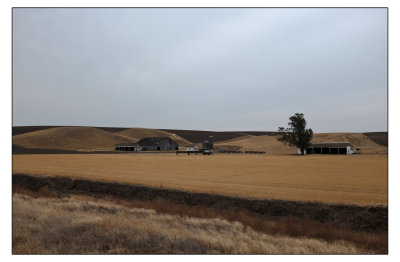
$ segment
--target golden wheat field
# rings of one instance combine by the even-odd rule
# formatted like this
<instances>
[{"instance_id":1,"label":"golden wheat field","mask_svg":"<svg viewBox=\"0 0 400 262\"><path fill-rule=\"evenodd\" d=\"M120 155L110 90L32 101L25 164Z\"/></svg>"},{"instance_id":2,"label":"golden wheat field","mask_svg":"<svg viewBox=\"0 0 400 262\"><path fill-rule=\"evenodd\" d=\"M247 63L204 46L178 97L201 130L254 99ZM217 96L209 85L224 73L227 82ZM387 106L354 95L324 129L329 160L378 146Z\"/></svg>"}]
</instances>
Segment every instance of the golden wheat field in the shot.
<instances>
[{"instance_id":1,"label":"golden wheat field","mask_svg":"<svg viewBox=\"0 0 400 262\"><path fill-rule=\"evenodd\" d=\"M13 173L53 176L63 176L96 180L119 182L158 187L170 188L195 192L201 192L255 198L292 200L365 205L378 204L387 205L387 155L310 155L306 156L288 155L231 155L217 154L213 156L194 155L156 154L59 154L13 155Z\"/></svg>"}]
</instances>

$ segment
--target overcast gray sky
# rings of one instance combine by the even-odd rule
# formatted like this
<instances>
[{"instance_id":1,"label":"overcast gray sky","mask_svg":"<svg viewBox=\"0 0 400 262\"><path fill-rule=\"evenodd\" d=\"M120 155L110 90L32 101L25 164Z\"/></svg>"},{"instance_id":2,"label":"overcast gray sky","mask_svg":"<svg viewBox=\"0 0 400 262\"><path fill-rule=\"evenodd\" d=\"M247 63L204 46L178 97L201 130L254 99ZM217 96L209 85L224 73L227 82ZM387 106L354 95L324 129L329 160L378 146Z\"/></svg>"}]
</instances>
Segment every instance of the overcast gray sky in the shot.
<instances>
[{"instance_id":1,"label":"overcast gray sky","mask_svg":"<svg viewBox=\"0 0 400 262\"><path fill-rule=\"evenodd\" d=\"M13 125L75 125L209 130L275 130L280 126L287 126L288 118L296 112L304 113L309 126L316 132L347 132L387 131L387 8L312 8L208 8L190 9L186 8L110 9L99 8L95 9L13 8Z\"/></svg>"}]
</instances>

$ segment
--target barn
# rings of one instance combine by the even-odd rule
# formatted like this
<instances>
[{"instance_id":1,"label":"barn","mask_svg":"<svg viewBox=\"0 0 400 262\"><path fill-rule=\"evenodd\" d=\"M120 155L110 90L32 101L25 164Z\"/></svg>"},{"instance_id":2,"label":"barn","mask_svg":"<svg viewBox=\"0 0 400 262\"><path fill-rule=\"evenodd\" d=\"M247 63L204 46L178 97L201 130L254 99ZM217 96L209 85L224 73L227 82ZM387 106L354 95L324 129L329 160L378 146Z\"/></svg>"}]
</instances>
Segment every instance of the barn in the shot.
<instances>
[{"instance_id":1,"label":"barn","mask_svg":"<svg viewBox=\"0 0 400 262\"><path fill-rule=\"evenodd\" d=\"M152 137L148 138L144 138L137 142L142 148L142 150L154 150L158 151L171 150L178 150L178 145L175 141L168 137Z\"/></svg>"},{"instance_id":2,"label":"barn","mask_svg":"<svg viewBox=\"0 0 400 262\"><path fill-rule=\"evenodd\" d=\"M142 148L139 144L135 143L123 143L119 144L116 144L115 146L115 150L118 151L141 151L142 149Z\"/></svg>"},{"instance_id":3,"label":"barn","mask_svg":"<svg viewBox=\"0 0 400 262\"><path fill-rule=\"evenodd\" d=\"M354 146L347 142L333 142L331 143L312 143L310 147L307 148L306 153L307 154L345 154L350 155L348 154L353 154L356 152L354 151L355 147ZM301 154L301 152L298 148L298 154Z\"/></svg>"}]
</instances>

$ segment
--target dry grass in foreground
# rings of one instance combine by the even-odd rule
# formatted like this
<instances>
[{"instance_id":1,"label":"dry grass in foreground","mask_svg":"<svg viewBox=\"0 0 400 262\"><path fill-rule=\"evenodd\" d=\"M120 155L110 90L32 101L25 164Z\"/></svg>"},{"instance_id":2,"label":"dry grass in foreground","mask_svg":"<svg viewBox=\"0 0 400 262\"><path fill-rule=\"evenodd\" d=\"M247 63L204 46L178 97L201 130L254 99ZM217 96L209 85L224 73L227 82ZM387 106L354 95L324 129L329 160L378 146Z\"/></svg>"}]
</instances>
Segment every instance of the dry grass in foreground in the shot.
<instances>
[{"instance_id":1,"label":"dry grass in foreground","mask_svg":"<svg viewBox=\"0 0 400 262\"><path fill-rule=\"evenodd\" d=\"M372 206L363 208L354 206L339 206L335 207L321 204L310 206L306 203L292 203L283 201L275 202L268 201L267 206L253 201L248 201L244 203L238 199L234 200L227 198L209 195L197 195L193 200L193 196L187 193L179 194L171 191L172 195L168 195L167 191L156 191L130 187L135 192L136 197L127 195L121 195L121 193L131 191L125 187L119 187L115 184L108 184L86 181L76 181L72 183L82 191L68 190L62 190L63 186L71 185L70 181L65 178L55 179L35 178L27 176L17 176L13 178L13 193L25 195L35 198L59 198L72 196L76 199L92 202L106 201L127 208L142 208L154 210L161 214L195 217L206 219L212 219L216 218L233 222L239 222L263 234L286 236L300 238L317 239L328 242L343 241L350 242L359 248L371 253L382 254L388 254L387 217L384 207ZM99 189L104 190L103 194L99 193ZM220 203L215 206L211 203ZM99 194L93 194L94 190ZM117 196L113 194L119 192Z\"/></svg>"},{"instance_id":2,"label":"dry grass in foreground","mask_svg":"<svg viewBox=\"0 0 400 262\"><path fill-rule=\"evenodd\" d=\"M218 219L202 219L159 214L153 210L129 208L102 201L90 201L71 198L41 198L35 199L25 195L13 194L13 254L102 254L106 253L119 254L164 254L168 253L183 254L306 254L359 254L364 252L352 244L344 241L327 242L313 239L295 238L262 234L238 222L230 222Z\"/></svg>"}]
</instances>

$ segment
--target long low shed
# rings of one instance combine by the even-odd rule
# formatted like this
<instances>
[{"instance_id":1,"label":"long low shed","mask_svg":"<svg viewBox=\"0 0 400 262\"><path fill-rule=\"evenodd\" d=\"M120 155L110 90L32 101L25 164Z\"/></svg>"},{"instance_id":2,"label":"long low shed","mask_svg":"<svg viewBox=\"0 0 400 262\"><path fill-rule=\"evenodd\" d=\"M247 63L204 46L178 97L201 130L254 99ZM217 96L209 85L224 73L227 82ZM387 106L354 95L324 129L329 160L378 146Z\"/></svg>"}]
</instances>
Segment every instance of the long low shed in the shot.
<instances>
[{"instance_id":1,"label":"long low shed","mask_svg":"<svg viewBox=\"0 0 400 262\"><path fill-rule=\"evenodd\" d=\"M312 143L310 147L308 147L305 153L308 154L347 154L347 155L355 153L354 148L354 146L347 142L334 142L330 143ZM301 152L298 148L298 154L301 154Z\"/></svg>"},{"instance_id":2,"label":"long low shed","mask_svg":"<svg viewBox=\"0 0 400 262\"><path fill-rule=\"evenodd\" d=\"M135 143L120 143L115 145L115 150L118 151L141 151L142 149L142 148L139 144Z\"/></svg>"}]
</instances>

